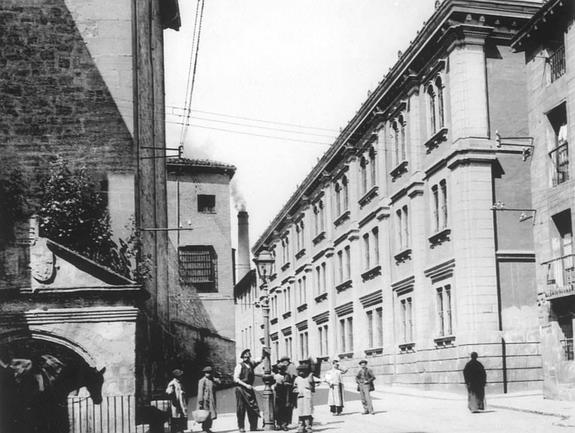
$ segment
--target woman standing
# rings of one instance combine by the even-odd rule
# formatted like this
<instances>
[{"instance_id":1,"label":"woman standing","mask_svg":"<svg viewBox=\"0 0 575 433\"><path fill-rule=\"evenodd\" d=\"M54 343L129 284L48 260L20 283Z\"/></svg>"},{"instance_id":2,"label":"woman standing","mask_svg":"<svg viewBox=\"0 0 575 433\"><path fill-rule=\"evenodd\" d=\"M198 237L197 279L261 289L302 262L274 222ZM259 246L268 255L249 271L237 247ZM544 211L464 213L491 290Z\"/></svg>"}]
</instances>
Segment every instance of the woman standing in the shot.
<instances>
[{"instance_id":1,"label":"woman standing","mask_svg":"<svg viewBox=\"0 0 575 433\"><path fill-rule=\"evenodd\" d=\"M346 369L342 369L339 364L339 360L332 360L332 368L326 374L324 380L329 386L328 397L328 403L332 415L340 415L342 412L344 404L342 375L349 371Z\"/></svg>"}]
</instances>

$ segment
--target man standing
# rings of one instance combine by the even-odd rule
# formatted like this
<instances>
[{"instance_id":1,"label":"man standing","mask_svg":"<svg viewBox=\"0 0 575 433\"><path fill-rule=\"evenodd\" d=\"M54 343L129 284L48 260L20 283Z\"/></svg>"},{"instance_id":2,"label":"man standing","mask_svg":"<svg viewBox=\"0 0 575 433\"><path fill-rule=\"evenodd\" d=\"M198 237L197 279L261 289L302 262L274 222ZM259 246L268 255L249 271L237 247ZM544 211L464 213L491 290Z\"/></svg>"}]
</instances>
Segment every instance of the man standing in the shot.
<instances>
[{"instance_id":1,"label":"man standing","mask_svg":"<svg viewBox=\"0 0 575 433\"><path fill-rule=\"evenodd\" d=\"M374 414L372 402L370 392L374 390L374 383L375 377L372 372L367 366L367 360L363 360L359 362L360 367L361 367L356 376L356 380L360 394L361 399L364 410L363 414Z\"/></svg>"},{"instance_id":2,"label":"man standing","mask_svg":"<svg viewBox=\"0 0 575 433\"><path fill-rule=\"evenodd\" d=\"M332 415L339 415L342 413L343 405L343 386L342 375L349 371L346 369L342 369L339 364L339 360L336 359L332 361L332 368L326 374L324 380L329 385L328 402Z\"/></svg>"},{"instance_id":3,"label":"man standing","mask_svg":"<svg viewBox=\"0 0 575 433\"><path fill-rule=\"evenodd\" d=\"M262 360L255 362L251 362L251 353L249 349L245 349L241 354L241 361L235 366L233 378L236 385L235 393L236 395L236 408L237 420L239 432L245 432L245 418L246 412L249 422L251 431L257 431L257 422L259 415L259 409L253 385L255 377L254 369Z\"/></svg>"},{"instance_id":4,"label":"man standing","mask_svg":"<svg viewBox=\"0 0 575 433\"><path fill-rule=\"evenodd\" d=\"M183 431L187 429L187 400L185 392L181 382L183 375L183 371L179 369L174 369L172 372L173 379L169 383L166 389L166 394L170 395L171 401L171 433L183 433Z\"/></svg>"},{"instance_id":5,"label":"man standing","mask_svg":"<svg viewBox=\"0 0 575 433\"><path fill-rule=\"evenodd\" d=\"M486 374L485 369L481 363L477 360L478 356L477 352L471 352L471 359L464 368L463 373L468 392L468 408L473 414L485 409L485 396Z\"/></svg>"}]
</instances>

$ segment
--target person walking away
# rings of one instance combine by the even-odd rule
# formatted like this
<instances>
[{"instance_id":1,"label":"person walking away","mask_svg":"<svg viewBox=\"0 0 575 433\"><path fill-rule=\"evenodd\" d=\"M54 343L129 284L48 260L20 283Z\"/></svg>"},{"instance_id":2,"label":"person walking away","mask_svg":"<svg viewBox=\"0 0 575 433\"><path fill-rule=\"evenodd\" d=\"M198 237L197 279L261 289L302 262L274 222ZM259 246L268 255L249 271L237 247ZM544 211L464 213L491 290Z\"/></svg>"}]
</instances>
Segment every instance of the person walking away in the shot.
<instances>
[{"instance_id":1,"label":"person walking away","mask_svg":"<svg viewBox=\"0 0 575 433\"><path fill-rule=\"evenodd\" d=\"M370 392L374 390L374 385L375 377L371 369L367 368L367 360L363 360L359 362L360 368L356 376L356 380L360 394L361 399L364 411L363 414L374 414L374 411L371 397Z\"/></svg>"},{"instance_id":2,"label":"person walking away","mask_svg":"<svg viewBox=\"0 0 575 433\"><path fill-rule=\"evenodd\" d=\"M213 422L217 417L216 391L216 384L220 383L220 379L213 377L213 370L211 366L206 366L203 370L204 376L198 381L197 409L207 410L210 414L206 420L202 424L202 431L206 433L211 433L211 429Z\"/></svg>"},{"instance_id":3,"label":"person walking away","mask_svg":"<svg viewBox=\"0 0 575 433\"><path fill-rule=\"evenodd\" d=\"M328 403L332 415L341 415L344 405L343 386L342 375L346 373L349 369L342 369L339 364L339 360L336 359L332 361L332 368L325 374L324 381L329 385L328 396Z\"/></svg>"},{"instance_id":4,"label":"person walking away","mask_svg":"<svg viewBox=\"0 0 575 433\"><path fill-rule=\"evenodd\" d=\"M299 365L297 369L298 376L295 378L293 392L297 394L298 433L312 433L313 415L313 402L312 397L315 387L315 383L320 381L313 376L308 365Z\"/></svg>"},{"instance_id":5,"label":"person walking away","mask_svg":"<svg viewBox=\"0 0 575 433\"><path fill-rule=\"evenodd\" d=\"M236 385L235 391L236 399L236 411L238 427L239 432L245 432L245 416L247 415L251 431L257 431L257 423L259 415L259 408L253 386L255 377L254 368L261 362L264 357L268 356L264 349L262 359L255 362L251 360L251 353L249 349L245 349L240 355L241 361L235 366L233 378Z\"/></svg>"},{"instance_id":6,"label":"person walking away","mask_svg":"<svg viewBox=\"0 0 575 433\"><path fill-rule=\"evenodd\" d=\"M463 372L465 382L467 387L468 395L468 408L473 414L485 409L485 396L486 372L482 363L477 360L478 356L477 352L471 352L471 359L465 366Z\"/></svg>"},{"instance_id":7,"label":"person walking away","mask_svg":"<svg viewBox=\"0 0 575 433\"><path fill-rule=\"evenodd\" d=\"M187 429L187 401L186 394L181 382L183 375L183 371L179 369L174 369L172 372L173 379L169 382L165 392L170 396L171 406L170 419L171 433L183 433L183 431Z\"/></svg>"}]
</instances>

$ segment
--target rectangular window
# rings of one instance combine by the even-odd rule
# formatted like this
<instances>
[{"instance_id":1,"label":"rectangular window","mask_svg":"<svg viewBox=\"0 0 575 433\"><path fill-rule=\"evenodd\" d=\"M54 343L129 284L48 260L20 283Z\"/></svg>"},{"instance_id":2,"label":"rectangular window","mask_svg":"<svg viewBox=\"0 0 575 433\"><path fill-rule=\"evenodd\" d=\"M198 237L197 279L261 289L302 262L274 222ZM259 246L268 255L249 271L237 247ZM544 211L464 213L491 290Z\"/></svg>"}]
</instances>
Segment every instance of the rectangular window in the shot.
<instances>
[{"instance_id":1,"label":"rectangular window","mask_svg":"<svg viewBox=\"0 0 575 433\"><path fill-rule=\"evenodd\" d=\"M316 280L316 294L318 295L322 293L321 282L321 270L320 266L316 266L315 270Z\"/></svg>"},{"instance_id":2,"label":"rectangular window","mask_svg":"<svg viewBox=\"0 0 575 433\"><path fill-rule=\"evenodd\" d=\"M346 341L347 351L351 352L354 350L353 331L353 318L348 316L347 321L347 336Z\"/></svg>"},{"instance_id":3,"label":"rectangular window","mask_svg":"<svg viewBox=\"0 0 575 433\"><path fill-rule=\"evenodd\" d=\"M327 291L327 279L326 264L325 262L321 264L322 277L321 288L322 289L321 293L323 293Z\"/></svg>"},{"instance_id":4,"label":"rectangular window","mask_svg":"<svg viewBox=\"0 0 575 433\"><path fill-rule=\"evenodd\" d=\"M181 281L186 285L192 285L200 292L217 292L217 256L213 246L183 246L178 249L179 255L179 272Z\"/></svg>"},{"instance_id":5,"label":"rectangular window","mask_svg":"<svg viewBox=\"0 0 575 433\"><path fill-rule=\"evenodd\" d=\"M337 270L338 274L338 282L342 282L343 280L344 265L343 264L343 251L339 250L337 254L338 260L338 265Z\"/></svg>"},{"instance_id":6,"label":"rectangular window","mask_svg":"<svg viewBox=\"0 0 575 433\"><path fill-rule=\"evenodd\" d=\"M400 300L401 328L401 336L404 343L408 343L413 342L414 331L413 328L413 322L412 297L405 297Z\"/></svg>"},{"instance_id":7,"label":"rectangular window","mask_svg":"<svg viewBox=\"0 0 575 433\"><path fill-rule=\"evenodd\" d=\"M319 348L320 352L320 356L326 356L329 354L328 345L328 326L329 325L325 324L324 325L320 325L318 328L319 340L320 347Z\"/></svg>"},{"instance_id":8,"label":"rectangular window","mask_svg":"<svg viewBox=\"0 0 575 433\"><path fill-rule=\"evenodd\" d=\"M367 317L368 342L368 347L370 348L374 347L374 330L373 326L374 324L373 311L367 311L366 315Z\"/></svg>"},{"instance_id":9,"label":"rectangular window","mask_svg":"<svg viewBox=\"0 0 575 433\"><path fill-rule=\"evenodd\" d=\"M341 319L339 320L340 328L340 352L345 353L347 348L346 345L346 321L345 319Z\"/></svg>"},{"instance_id":10,"label":"rectangular window","mask_svg":"<svg viewBox=\"0 0 575 433\"><path fill-rule=\"evenodd\" d=\"M382 308L376 308L375 313L376 311L375 322L376 320L375 333L375 341L376 347L382 347L383 345L383 312Z\"/></svg>"},{"instance_id":11,"label":"rectangular window","mask_svg":"<svg viewBox=\"0 0 575 433\"><path fill-rule=\"evenodd\" d=\"M216 206L215 195L198 194L197 199L197 206L198 212L203 213L216 213Z\"/></svg>"},{"instance_id":12,"label":"rectangular window","mask_svg":"<svg viewBox=\"0 0 575 433\"><path fill-rule=\"evenodd\" d=\"M447 187L446 180L444 179L439 182L440 194L440 208L441 224L440 229L444 229L448 227L448 218Z\"/></svg>"},{"instance_id":13,"label":"rectangular window","mask_svg":"<svg viewBox=\"0 0 575 433\"><path fill-rule=\"evenodd\" d=\"M549 54L548 61L550 73L550 83L555 81L565 74L566 70L565 46L562 41L558 46L553 49L549 49Z\"/></svg>"},{"instance_id":14,"label":"rectangular window","mask_svg":"<svg viewBox=\"0 0 575 433\"><path fill-rule=\"evenodd\" d=\"M568 126L566 108L566 104L562 103L547 114L548 119L552 129L552 135L549 146L550 150L549 155L551 162L551 171L552 183L554 186L562 183L570 179L569 166L568 137Z\"/></svg>"},{"instance_id":15,"label":"rectangular window","mask_svg":"<svg viewBox=\"0 0 575 433\"><path fill-rule=\"evenodd\" d=\"M438 232L439 230L440 225L439 220L439 196L438 185L433 185L431 189L432 193L432 201L433 223L433 232Z\"/></svg>"}]
</instances>

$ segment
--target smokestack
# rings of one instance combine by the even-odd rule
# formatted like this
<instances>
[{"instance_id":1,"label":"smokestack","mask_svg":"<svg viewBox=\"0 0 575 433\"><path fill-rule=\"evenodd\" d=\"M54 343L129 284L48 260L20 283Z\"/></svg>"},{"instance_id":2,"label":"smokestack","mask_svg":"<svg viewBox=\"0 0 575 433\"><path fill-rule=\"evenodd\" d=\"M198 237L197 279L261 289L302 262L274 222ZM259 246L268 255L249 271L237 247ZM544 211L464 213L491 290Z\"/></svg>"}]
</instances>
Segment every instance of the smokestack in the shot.
<instances>
[{"instance_id":1,"label":"smokestack","mask_svg":"<svg viewBox=\"0 0 575 433\"><path fill-rule=\"evenodd\" d=\"M238 283L249 271L250 269L250 253L249 230L249 217L247 211L243 210L240 210L237 215L238 221L238 239L237 262L236 274Z\"/></svg>"}]
</instances>

